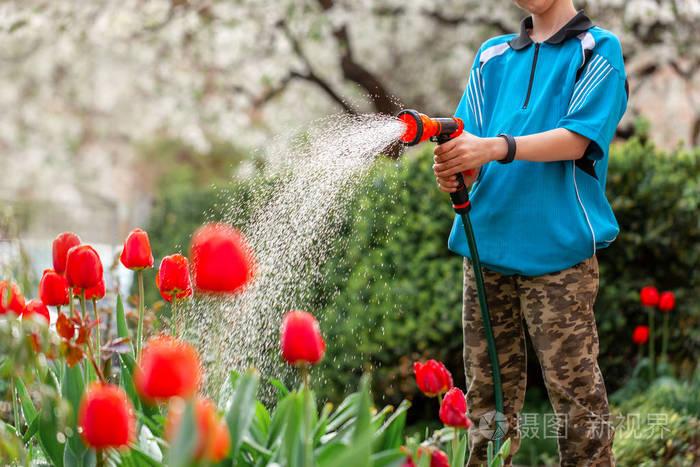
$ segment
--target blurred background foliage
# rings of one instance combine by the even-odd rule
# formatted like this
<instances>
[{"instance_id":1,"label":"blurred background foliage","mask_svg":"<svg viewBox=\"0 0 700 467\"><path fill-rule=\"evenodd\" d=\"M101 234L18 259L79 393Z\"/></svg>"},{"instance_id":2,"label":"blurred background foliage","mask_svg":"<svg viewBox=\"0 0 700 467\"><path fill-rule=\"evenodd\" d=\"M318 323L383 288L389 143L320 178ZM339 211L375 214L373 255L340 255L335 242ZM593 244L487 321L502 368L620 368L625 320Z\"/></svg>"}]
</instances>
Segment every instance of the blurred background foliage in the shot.
<instances>
[{"instance_id":1,"label":"blurred background foliage","mask_svg":"<svg viewBox=\"0 0 700 467\"><path fill-rule=\"evenodd\" d=\"M322 309L323 328L329 341L334 343L322 371L327 381L323 395L333 401L355 384L368 363L375 373L376 392L395 404L407 394L415 394L411 364L416 358L435 358L445 360L458 378L462 378L461 333L460 323L462 260L446 249L446 237L452 223L452 211L446 197L434 187L429 146L396 161L379 160L348 209L349 215L339 236L352 239L342 251L323 266L326 284L319 284L315 306ZM601 286L596 306L601 343L600 361L610 390L617 390L629 376L637 353L629 338L634 325L646 323L646 315L639 307L638 290L647 283L677 293L678 309L671 316L670 356L679 375L691 375L700 354L700 303L696 300L700 284L700 227L697 214L700 206L700 150L660 151L641 134L612 148L607 191L622 231L612 246L598 252L601 271ZM157 258L173 251L186 251L190 235L202 221L225 217L224 200L237 199L244 203L260 180L226 180L216 186L197 182L198 176L164 177L148 228ZM530 378L534 386L541 385L538 363L531 358Z\"/></svg>"}]
</instances>

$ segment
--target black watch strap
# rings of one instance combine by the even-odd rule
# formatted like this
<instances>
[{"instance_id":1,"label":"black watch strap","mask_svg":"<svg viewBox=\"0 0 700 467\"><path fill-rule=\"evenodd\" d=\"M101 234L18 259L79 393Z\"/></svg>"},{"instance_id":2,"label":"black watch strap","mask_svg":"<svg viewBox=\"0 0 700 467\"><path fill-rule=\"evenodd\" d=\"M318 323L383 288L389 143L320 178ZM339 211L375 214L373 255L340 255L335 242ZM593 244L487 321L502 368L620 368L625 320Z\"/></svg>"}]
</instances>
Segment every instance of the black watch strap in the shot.
<instances>
[{"instance_id":1,"label":"black watch strap","mask_svg":"<svg viewBox=\"0 0 700 467\"><path fill-rule=\"evenodd\" d=\"M500 134L497 136L505 139L507 143L507 155L503 159L496 161L503 164L511 163L514 159L516 154L516 143L515 139L512 135L506 134Z\"/></svg>"}]
</instances>

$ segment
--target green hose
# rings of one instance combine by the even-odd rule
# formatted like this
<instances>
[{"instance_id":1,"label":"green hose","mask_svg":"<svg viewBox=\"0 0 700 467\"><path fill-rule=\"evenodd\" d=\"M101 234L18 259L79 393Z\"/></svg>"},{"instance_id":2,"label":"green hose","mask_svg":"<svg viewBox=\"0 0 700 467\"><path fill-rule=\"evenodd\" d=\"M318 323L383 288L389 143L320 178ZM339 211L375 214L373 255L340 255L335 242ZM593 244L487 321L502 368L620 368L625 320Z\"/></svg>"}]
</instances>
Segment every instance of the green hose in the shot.
<instances>
[{"instance_id":1,"label":"green hose","mask_svg":"<svg viewBox=\"0 0 700 467\"><path fill-rule=\"evenodd\" d=\"M504 415L503 400L503 395L501 381L500 368L493 331L491 323L482 271L474 234L468 212L460 213L466 236L471 257L480 308L487 344L487 349L491 367L494 390L495 409L499 413ZM498 452L502 444L503 432L498 429L498 421L494 418L496 424L495 431L495 451Z\"/></svg>"}]
</instances>

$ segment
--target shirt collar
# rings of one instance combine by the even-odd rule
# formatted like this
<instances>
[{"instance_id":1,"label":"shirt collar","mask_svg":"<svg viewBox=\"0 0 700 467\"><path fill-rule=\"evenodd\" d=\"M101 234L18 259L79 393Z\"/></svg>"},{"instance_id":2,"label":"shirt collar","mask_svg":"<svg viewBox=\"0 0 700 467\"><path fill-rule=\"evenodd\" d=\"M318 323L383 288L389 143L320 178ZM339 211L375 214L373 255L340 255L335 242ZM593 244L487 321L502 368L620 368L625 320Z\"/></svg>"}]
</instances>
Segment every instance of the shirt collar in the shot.
<instances>
[{"instance_id":1,"label":"shirt collar","mask_svg":"<svg viewBox=\"0 0 700 467\"><path fill-rule=\"evenodd\" d=\"M582 33L593 27L592 21L585 15L583 10L579 10L576 15L559 30L544 42L551 44L560 44L566 40ZM527 31L533 28L533 23L532 16L528 16L521 21L521 27L520 34L508 43L515 50L521 50L527 47L533 42Z\"/></svg>"}]
</instances>

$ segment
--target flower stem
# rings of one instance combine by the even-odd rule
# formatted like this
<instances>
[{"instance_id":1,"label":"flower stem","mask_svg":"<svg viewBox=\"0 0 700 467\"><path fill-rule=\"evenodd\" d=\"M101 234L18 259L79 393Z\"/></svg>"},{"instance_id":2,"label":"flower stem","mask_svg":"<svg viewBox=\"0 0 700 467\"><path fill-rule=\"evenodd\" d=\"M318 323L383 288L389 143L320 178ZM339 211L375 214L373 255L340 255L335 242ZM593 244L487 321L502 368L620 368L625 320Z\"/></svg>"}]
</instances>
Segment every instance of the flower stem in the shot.
<instances>
[{"instance_id":1,"label":"flower stem","mask_svg":"<svg viewBox=\"0 0 700 467\"><path fill-rule=\"evenodd\" d=\"M97 322L96 327L96 349L97 359L101 366L101 347L100 320L97 305L97 300L93 297L92 301L93 305L93 311L96 322Z\"/></svg>"},{"instance_id":2,"label":"flower stem","mask_svg":"<svg viewBox=\"0 0 700 467\"><path fill-rule=\"evenodd\" d=\"M307 364L303 363L300 368L302 377L302 381L304 388L309 389L310 381L309 372L309 368Z\"/></svg>"},{"instance_id":3,"label":"flower stem","mask_svg":"<svg viewBox=\"0 0 700 467\"><path fill-rule=\"evenodd\" d=\"M96 449L96 467L105 467L104 452L102 449L98 449L97 451Z\"/></svg>"},{"instance_id":4,"label":"flower stem","mask_svg":"<svg viewBox=\"0 0 700 467\"><path fill-rule=\"evenodd\" d=\"M87 312L86 307L86 299L85 290L84 288L81 292L80 299L81 312L83 323L86 319Z\"/></svg>"},{"instance_id":5,"label":"flower stem","mask_svg":"<svg viewBox=\"0 0 700 467\"><path fill-rule=\"evenodd\" d=\"M452 451L452 454L451 458L454 459L457 457L458 439L459 431L457 427L453 427Z\"/></svg>"},{"instance_id":6,"label":"flower stem","mask_svg":"<svg viewBox=\"0 0 700 467\"><path fill-rule=\"evenodd\" d=\"M143 270L138 270L137 273L139 293L138 316L138 320L136 340L136 355L137 361L140 356L142 345L143 328L144 314L144 307L145 309L144 300L145 300L144 293L143 274Z\"/></svg>"},{"instance_id":7,"label":"flower stem","mask_svg":"<svg viewBox=\"0 0 700 467\"><path fill-rule=\"evenodd\" d=\"M173 293L171 304L171 319L174 325L173 327L173 331L176 337L180 337L180 321L177 308L178 300Z\"/></svg>"},{"instance_id":8,"label":"flower stem","mask_svg":"<svg viewBox=\"0 0 700 467\"><path fill-rule=\"evenodd\" d=\"M664 313L663 323L662 336L662 360L665 361L667 360L668 343L669 337L669 313Z\"/></svg>"},{"instance_id":9,"label":"flower stem","mask_svg":"<svg viewBox=\"0 0 700 467\"><path fill-rule=\"evenodd\" d=\"M102 383L107 383L106 379L100 367L95 359L95 357L90 340L88 339L86 343L86 347L88 358L93 366L95 370L97 376Z\"/></svg>"},{"instance_id":10,"label":"flower stem","mask_svg":"<svg viewBox=\"0 0 700 467\"><path fill-rule=\"evenodd\" d=\"M17 399L17 395L15 378L12 377L10 386L12 402L13 413L14 421L14 427L17 433L20 434L20 424L19 407Z\"/></svg>"},{"instance_id":11,"label":"flower stem","mask_svg":"<svg viewBox=\"0 0 700 467\"><path fill-rule=\"evenodd\" d=\"M654 343L655 339L654 326L654 307L648 307L649 319L649 350L650 370L651 380L654 380L656 376L655 361L655 347Z\"/></svg>"},{"instance_id":12,"label":"flower stem","mask_svg":"<svg viewBox=\"0 0 700 467\"><path fill-rule=\"evenodd\" d=\"M87 315L86 306L86 298L85 289L82 289L80 297L80 303L82 320L81 327L86 325L86 313ZM86 363L84 369L84 381L86 385L89 381L88 372L89 368ZM89 350L90 344L90 338L88 337L86 345ZM92 357L90 357L93 361ZM93 363L94 366L94 360Z\"/></svg>"}]
</instances>

